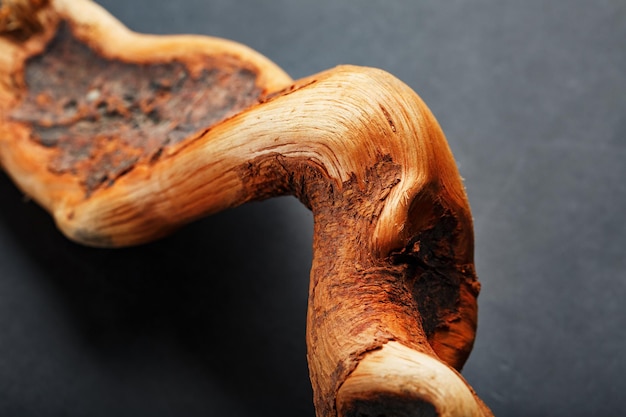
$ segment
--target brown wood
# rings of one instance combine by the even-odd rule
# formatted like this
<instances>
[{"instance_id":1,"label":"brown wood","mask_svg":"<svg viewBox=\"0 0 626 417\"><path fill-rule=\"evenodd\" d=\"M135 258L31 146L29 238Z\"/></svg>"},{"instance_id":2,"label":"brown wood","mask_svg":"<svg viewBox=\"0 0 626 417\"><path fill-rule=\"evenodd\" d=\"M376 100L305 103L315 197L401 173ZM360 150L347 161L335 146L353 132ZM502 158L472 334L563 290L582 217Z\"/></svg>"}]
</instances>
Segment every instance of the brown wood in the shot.
<instances>
[{"instance_id":1,"label":"brown wood","mask_svg":"<svg viewBox=\"0 0 626 417\"><path fill-rule=\"evenodd\" d=\"M97 5L86 0L10 1L0 8L0 164L23 191L51 213L61 231L75 241L94 246L126 246L154 240L197 218L250 201L286 194L295 195L315 213L314 249L307 323L308 358L317 416L421 415L484 416L492 414L458 373L468 357L475 337L478 287L473 264L473 238L471 214L461 179L441 129L427 107L411 89L388 73L370 68L342 66L293 83L281 69L257 53L241 45L220 39L194 36L148 36L129 31Z\"/></svg>"}]
</instances>

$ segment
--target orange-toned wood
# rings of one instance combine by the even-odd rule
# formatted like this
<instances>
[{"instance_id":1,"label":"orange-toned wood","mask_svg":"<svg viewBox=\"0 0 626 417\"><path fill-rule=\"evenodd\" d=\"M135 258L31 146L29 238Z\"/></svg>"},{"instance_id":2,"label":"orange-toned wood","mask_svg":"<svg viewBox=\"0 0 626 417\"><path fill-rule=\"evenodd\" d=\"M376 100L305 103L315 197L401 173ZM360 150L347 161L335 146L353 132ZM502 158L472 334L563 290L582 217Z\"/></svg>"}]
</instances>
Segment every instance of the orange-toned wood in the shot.
<instances>
[{"instance_id":1,"label":"orange-toned wood","mask_svg":"<svg viewBox=\"0 0 626 417\"><path fill-rule=\"evenodd\" d=\"M22 190L51 213L61 231L75 241L94 246L135 245L158 238L193 220L249 201L293 193L313 211L315 220L314 259L312 266L307 331L308 357L318 416L413 415L431 411L441 416L485 416L491 414L458 373L472 349L476 329L478 284L473 265L473 233L469 205L454 160L441 129L424 103L410 88L386 72L371 68L343 66L294 82L280 68L247 47L221 39L193 36L149 36L131 32L97 5L86 0L12 0L0 10L0 164Z\"/></svg>"}]
</instances>

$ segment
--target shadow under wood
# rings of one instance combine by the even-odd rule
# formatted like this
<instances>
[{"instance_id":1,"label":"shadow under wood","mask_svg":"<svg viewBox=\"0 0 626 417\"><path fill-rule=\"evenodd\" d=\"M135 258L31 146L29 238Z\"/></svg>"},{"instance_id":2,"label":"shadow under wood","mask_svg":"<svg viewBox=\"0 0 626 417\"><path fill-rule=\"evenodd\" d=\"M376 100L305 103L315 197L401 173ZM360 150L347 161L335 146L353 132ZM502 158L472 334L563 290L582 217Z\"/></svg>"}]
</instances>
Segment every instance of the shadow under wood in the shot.
<instances>
[{"instance_id":1,"label":"shadow under wood","mask_svg":"<svg viewBox=\"0 0 626 417\"><path fill-rule=\"evenodd\" d=\"M408 399L389 394L382 394L376 398L372 398L367 400L359 400L352 403L348 408L345 417L437 417L438 415L434 406L427 402L416 403L415 399Z\"/></svg>"},{"instance_id":2,"label":"shadow under wood","mask_svg":"<svg viewBox=\"0 0 626 417\"><path fill-rule=\"evenodd\" d=\"M165 345L167 352L180 357L175 366L187 366L193 371L199 369L218 382L229 395L252 416L313 416L312 395L306 366L305 323L312 224L293 226L284 221L296 200L271 201L231 210L190 225L169 238L139 247L110 250L88 248L70 242L57 231L51 218L33 202L26 202L4 174L0 174L0 226L9 242L38 267L35 283L53 288L52 294L63 308L62 317L90 358L118 369L125 369L143 348L150 366L161 367L156 356L153 360L150 351ZM177 404L177 387L172 384L172 391L163 394ZM234 415L227 410L215 409L213 415ZM294 227L307 230L306 238L293 232ZM192 408L185 408L185 415L194 415ZM108 414L120 415L118 409L111 409ZM172 416L178 415L177 407L172 406ZM164 374L163 385L167 386L168 375ZM72 410L68 408L65 415L71 416ZM308 248L305 256L300 246ZM210 398L196 400L210 402Z\"/></svg>"}]
</instances>

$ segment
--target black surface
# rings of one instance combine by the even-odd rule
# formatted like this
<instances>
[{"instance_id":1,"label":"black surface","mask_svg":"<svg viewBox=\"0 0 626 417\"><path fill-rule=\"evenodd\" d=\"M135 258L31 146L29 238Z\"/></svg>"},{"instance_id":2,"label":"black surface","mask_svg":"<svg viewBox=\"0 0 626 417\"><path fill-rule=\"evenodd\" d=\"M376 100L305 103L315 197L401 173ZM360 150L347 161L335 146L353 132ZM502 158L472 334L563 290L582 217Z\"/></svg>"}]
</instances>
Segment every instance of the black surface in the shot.
<instances>
[{"instance_id":1,"label":"black surface","mask_svg":"<svg viewBox=\"0 0 626 417\"><path fill-rule=\"evenodd\" d=\"M238 40L264 53L296 78L343 63L374 66L388 70L412 86L428 103L444 128L466 182L476 224L476 263L483 285L478 338L464 374L497 416L626 415L622 394L626 389L626 276L626 181L626 3L620 0L433 1L280 1L230 0L128 1L108 0L101 3L134 30L156 33L203 33ZM44 211L24 199L4 175L0 178L0 416L313 416L313 410L306 366L304 333L312 223L311 215L292 198L249 205L203 220L162 241L142 247L115 251L84 248L64 240Z\"/></svg>"}]
</instances>

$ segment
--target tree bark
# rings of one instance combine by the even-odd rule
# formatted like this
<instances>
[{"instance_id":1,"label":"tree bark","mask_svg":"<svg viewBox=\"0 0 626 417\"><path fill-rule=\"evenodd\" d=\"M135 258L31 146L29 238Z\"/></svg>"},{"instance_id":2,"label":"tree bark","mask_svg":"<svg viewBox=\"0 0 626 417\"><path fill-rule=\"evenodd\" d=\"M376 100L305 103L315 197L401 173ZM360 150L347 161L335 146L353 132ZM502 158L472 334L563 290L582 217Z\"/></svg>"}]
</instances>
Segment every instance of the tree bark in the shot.
<instances>
[{"instance_id":1,"label":"tree bark","mask_svg":"<svg viewBox=\"0 0 626 417\"><path fill-rule=\"evenodd\" d=\"M471 351L476 329L476 299L479 289L473 266L473 232L469 206L456 165L441 129L427 107L410 88L386 72L370 68L343 66L294 82L269 60L238 44L215 39L186 36L160 37L133 34L96 5L83 0L59 0L38 4L36 24L12 25L20 30L3 30L0 46L0 163L23 191L52 213L59 228L71 239L91 246L126 246L151 241L201 217L253 200L292 193L314 212L315 225L307 329L308 359L318 417L386 415L490 416L490 412L458 373ZM40 81L60 76L68 59L84 69L84 79L66 92L61 85ZM211 96L198 96L198 83L213 79ZM93 79L107 80L96 88Z\"/></svg>"}]
</instances>

